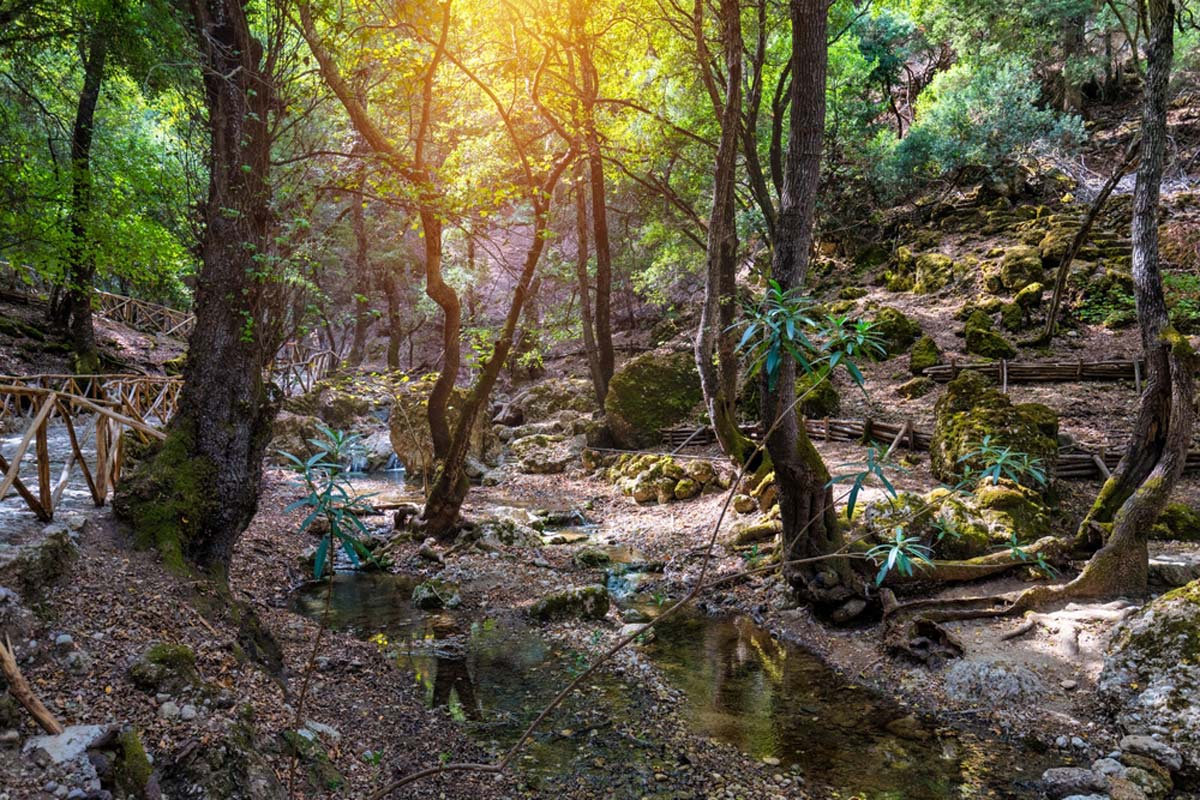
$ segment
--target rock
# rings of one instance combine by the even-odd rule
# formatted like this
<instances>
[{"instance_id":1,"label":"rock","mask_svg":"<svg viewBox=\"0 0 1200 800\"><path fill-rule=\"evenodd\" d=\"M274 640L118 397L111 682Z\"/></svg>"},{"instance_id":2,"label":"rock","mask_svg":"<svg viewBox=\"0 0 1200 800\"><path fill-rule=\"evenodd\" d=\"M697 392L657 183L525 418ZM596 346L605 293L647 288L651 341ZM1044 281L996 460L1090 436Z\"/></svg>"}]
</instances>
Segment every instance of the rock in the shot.
<instances>
[{"instance_id":1,"label":"rock","mask_svg":"<svg viewBox=\"0 0 1200 800\"><path fill-rule=\"evenodd\" d=\"M270 748L279 749L258 737L255 731L244 724L235 724L202 747L187 747L174 757L166 759L162 769L161 788L163 797L192 798L196 800L286 800L288 793L277 777L264 753ZM329 786L321 786L320 792L329 792Z\"/></svg>"},{"instance_id":2,"label":"rock","mask_svg":"<svg viewBox=\"0 0 1200 800\"><path fill-rule=\"evenodd\" d=\"M922 335L913 345L910 352L909 367L911 373L915 376L923 375L924 370L942 362L942 353L933 339L927 335Z\"/></svg>"},{"instance_id":3,"label":"rock","mask_svg":"<svg viewBox=\"0 0 1200 800\"><path fill-rule=\"evenodd\" d=\"M913 287L914 292L920 294L928 294L943 288L952 280L954 272L954 263L950 257L941 253L930 252L922 254L915 259L915 277Z\"/></svg>"},{"instance_id":4,"label":"rock","mask_svg":"<svg viewBox=\"0 0 1200 800\"><path fill-rule=\"evenodd\" d=\"M64 633L57 636L54 641L55 646L64 650L69 649L74 642L73 637L68 634Z\"/></svg>"},{"instance_id":5,"label":"rock","mask_svg":"<svg viewBox=\"0 0 1200 800\"><path fill-rule=\"evenodd\" d=\"M1109 782L1105 776L1097 774L1087 769L1072 767L1060 767L1046 770L1042 776L1043 789L1048 796L1054 800L1072 795L1076 795L1106 791Z\"/></svg>"},{"instance_id":6,"label":"rock","mask_svg":"<svg viewBox=\"0 0 1200 800\"><path fill-rule=\"evenodd\" d=\"M7 636L12 641L23 641L28 639L36 628L36 620L32 612L23 605L19 595L10 589L0 586L0 638Z\"/></svg>"},{"instance_id":7,"label":"rock","mask_svg":"<svg viewBox=\"0 0 1200 800\"><path fill-rule=\"evenodd\" d=\"M1114 759L1108 758L1103 758L1093 762L1090 769L1095 773L1109 777L1114 776L1119 777L1123 776L1126 768L1119 762Z\"/></svg>"},{"instance_id":8,"label":"rock","mask_svg":"<svg viewBox=\"0 0 1200 800\"><path fill-rule=\"evenodd\" d=\"M181 714L181 709L174 701L168 701L159 706L158 715L164 719L171 720L178 718Z\"/></svg>"},{"instance_id":9,"label":"rock","mask_svg":"<svg viewBox=\"0 0 1200 800\"><path fill-rule=\"evenodd\" d=\"M620 630L619 635L622 639L632 635L636 635L635 643L640 644L647 644L654 640L655 633L653 628L646 628L644 623L639 622L637 623L628 623L623 625Z\"/></svg>"},{"instance_id":10,"label":"rock","mask_svg":"<svg viewBox=\"0 0 1200 800\"><path fill-rule=\"evenodd\" d=\"M1178 750L1171 746L1150 736L1142 735L1127 735L1120 740L1120 749L1127 752L1147 757L1161 764L1172 772L1179 772L1183 766L1183 759Z\"/></svg>"},{"instance_id":11,"label":"rock","mask_svg":"<svg viewBox=\"0 0 1200 800\"><path fill-rule=\"evenodd\" d=\"M739 493L733 497L733 507L735 511L740 514L748 514L758 510L758 505L754 498L748 495Z\"/></svg>"},{"instance_id":12,"label":"rock","mask_svg":"<svg viewBox=\"0 0 1200 800\"><path fill-rule=\"evenodd\" d=\"M1001 335L994 330L994 325L991 316L980 310L974 312L967 320L964 327L965 345L967 352L973 354L992 359L1011 359L1017 355L1016 349Z\"/></svg>"},{"instance_id":13,"label":"rock","mask_svg":"<svg viewBox=\"0 0 1200 800\"><path fill-rule=\"evenodd\" d=\"M1040 678L1026 667L998 662L956 660L947 671L945 678L945 688L947 695L958 702L984 704L1033 703L1046 694L1046 689Z\"/></svg>"},{"instance_id":14,"label":"rock","mask_svg":"<svg viewBox=\"0 0 1200 800\"><path fill-rule=\"evenodd\" d=\"M884 307L877 312L873 321L873 331L879 338L885 350L884 358L890 358L905 352L922 334L919 324L897 309L890 307Z\"/></svg>"},{"instance_id":15,"label":"rock","mask_svg":"<svg viewBox=\"0 0 1200 800\"><path fill-rule=\"evenodd\" d=\"M1014 304L1019 308L1027 312L1040 307L1045 289L1044 285L1040 282L1035 282L1028 285L1019 291L1014 298Z\"/></svg>"},{"instance_id":16,"label":"rock","mask_svg":"<svg viewBox=\"0 0 1200 800\"><path fill-rule=\"evenodd\" d=\"M28 739L21 750L23 754L31 757L35 754L42 754L47 763L62 765L75 765L87 762L87 750L98 745L113 734L113 727L106 725L81 725L67 727L62 734L34 736Z\"/></svg>"},{"instance_id":17,"label":"rock","mask_svg":"<svg viewBox=\"0 0 1200 800\"><path fill-rule=\"evenodd\" d=\"M555 474L564 472L568 466L577 461L587 445L586 436L574 436L537 434L513 440L509 446L518 461L518 469L525 474Z\"/></svg>"},{"instance_id":18,"label":"rock","mask_svg":"<svg viewBox=\"0 0 1200 800\"><path fill-rule=\"evenodd\" d=\"M521 420L513 424L544 421L560 411L567 410L582 415L589 415L599 410L595 398L595 390L590 380L579 378L562 378L552 377L529 385L520 391L508 405L520 411Z\"/></svg>"},{"instance_id":19,"label":"rock","mask_svg":"<svg viewBox=\"0 0 1200 800\"><path fill-rule=\"evenodd\" d=\"M1200 553L1192 551L1172 552L1151 553L1149 560L1149 582L1154 586L1176 588L1200 579Z\"/></svg>"},{"instance_id":20,"label":"rock","mask_svg":"<svg viewBox=\"0 0 1200 800\"><path fill-rule=\"evenodd\" d=\"M47 525L37 538L17 546L0 547L0 586L14 587L25 597L38 597L66 574L78 551L71 533L65 525Z\"/></svg>"},{"instance_id":21,"label":"rock","mask_svg":"<svg viewBox=\"0 0 1200 800\"><path fill-rule=\"evenodd\" d=\"M611 563L612 559L608 553L598 548L590 547L586 547L573 555L572 561L578 566L586 568L595 568L607 566Z\"/></svg>"},{"instance_id":22,"label":"rock","mask_svg":"<svg viewBox=\"0 0 1200 800\"><path fill-rule=\"evenodd\" d=\"M1200 775L1200 659L1200 581L1196 581L1158 597L1122 622L1113 632L1109 652L1099 679L1098 693L1117 710L1116 721L1131 735L1122 740L1122 749L1150 757L1188 778ZM1150 738L1149 732L1158 732L1161 738Z\"/></svg>"},{"instance_id":23,"label":"rock","mask_svg":"<svg viewBox=\"0 0 1200 800\"><path fill-rule=\"evenodd\" d=\"M933 380L927 377L921 376L912 379L897 387L895 391L897 395L909 399L916 399L924 396L935 390L936 384Z\"/></svg>"},{"instance_id":24,"label":"rock","mask_svg":"<svg viewBox=\"0 0 1200 800\"><path fill-rule=\"evenodd\" d=\"M842 624L849 622L859 617L866 609L868 605L866 601L860 598L853 598L847 601L833 612L832 618L835 623Z\"/></svg>"},{"instance_id":25,"label":"rock","mask_svg":"<svg viewBox=\"0 0 1200 800\"><path fill-rule=\"evenodd\" d=\"M1187 504L1180 502L1170 502L1159 517L1151 532L1151 538L1192 542L1200 542L1200 512Z\"/></svg>"},{"instance_id":26,"label":"rock","mask_svg":"<svg viewBox=\"0 0 1200 800\"><path fill-rule=\"evenodd\" d=\"M20 734L18 730L12 729L7 729L0 732L0 747L6 748L13 747L20 743Z\"/></svg>"},{"instance_id":27,"label":"rock","mask_svg":"<svg viewBox=\"0 0 1200 800\"><path fill-rule=\"evenodd\" d=\"M426 474L431 475L434 468L432 437L429 428L427 407L430 393L437 378L435 373L401 385L396 392L389 421L390 440L394 451L409 476L415 478ZM491 425L477 424L472 427L468 455L485 464L493 464L499 453L499 440ZM448 423L453 430L466 402L466 390L455 387L448 408Z\"/></svg>"},{"instance_id":28,"label":"rock","mask_svg":"<svg viewBox=\"0 0 1200 800\"><path fill-rule=\"evenodd\" d=\"M197 683L199 679L195 669L195 654L189 646L180 644L160 643L151 646L137 661L130 665L128 672L130 679L136 686L144 691L157 693L178 691L186 687Z\"/></svg>"},{"instance_id":29,"label":"rock","mask_svg":"<svg viewBox=\"0 0 1200 800\"><path fill-rule=\"evenodd\" d=\"M1014 246L1007 250L1002 259L999 276L1001 285L1006 289L1012 291L1019 291L1028 285L1042 280L1044 273L1041 255L1036 248L1027 246Z\"/></svg>"},{"instance_id":30,"label":"rock","mask_svg":"<svg viewBox=\"0 0 1200 800\"><path fill-rule=\"evenodd\" d=\"M606 417L614 439L619 446L630 449L649 447L659 443L661 430L684 421L702 399L699 377L691 351L674 352L661 349L639 355L626 362L613 376L605 402Z\"/></svg>"},{"instance_id":31,"label":"rock","mask_svg":"<svg viewBox=\"0 0 1200 800\"><path fill-rule=\"evenodd\" d=\"M1123 777L1135 786L1150 800L1162 800L1173 790L1173 785L1169 775L1165 776L1156 772L1139 767L1128 766Z\"/></svg>"},{"instance_id":32,"label":"rock","mask_svg":"<svg viewBox=\"0 0 1200 800\"><path fill-rule=\"evenodd\" d=\"M673 494L675 500L684 501L694 498L700 494L703 486L690 478L683 478L676 483Z\"/></svg>"},{"instance_id":33,"label":"rock","mask_svg":"<svg viewBox=\"0 0 1200 800\"><path fill-rule=\"evenodd\" d=\"M548 595L538 600L530 607L529 614L536 619L543 621L560 620L574 617L589 620L602 620L607 614L610 602L609 595L603 587L595 586L571 588Z\"/></svg>"},{"instance_id":34,"label":"rock","mask_svg":"<svg viewBox=\"0 0 1200 800\"><path fill-rule=\"evenodd\" d=\"M933 474L940 480L953 485L964 478L964 467L970 466L977 475L985 468L986 462L976 454L985 436L994 447L1005 447L1037 459L1047 477L1052 471L1058 455L1058 416L1048 407L1036 403L1013 404L1010 398L996 389L986 377L969 370L965 370L947 385L946 391L935 404L936 419L930 447L930 464ZM1030 488L1045 489L1028 475L1024 481Z\"/></svg>"},{"instance_id":35,"label":"rock","mask_svg":"<svg viewBox=\"0 0 1200 800\"><path fill-rule=\"evenodd\" d=\"M422 610L451 609L458 607L462 602L457 585L435 578L423 582L414 587L411 597L412 605Z\"/></svg>"}]
</instances>

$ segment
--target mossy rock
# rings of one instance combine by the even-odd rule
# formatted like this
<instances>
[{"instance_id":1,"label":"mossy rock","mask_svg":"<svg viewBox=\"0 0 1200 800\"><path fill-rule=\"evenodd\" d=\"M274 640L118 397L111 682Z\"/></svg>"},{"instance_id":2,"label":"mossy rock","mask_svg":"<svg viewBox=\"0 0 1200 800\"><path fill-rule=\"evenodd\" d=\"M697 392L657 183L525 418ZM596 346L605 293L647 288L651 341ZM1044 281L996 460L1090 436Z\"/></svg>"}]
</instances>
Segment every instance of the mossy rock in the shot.
<instances>
[{"instance_id":1,"label":"mossy rock","mask_svg":"<svg viewBox=\"0 0 1200 800\"><path fill-rule=\"evenodd\" d=\"M677 482L674 487L673 492L675 500L684 501L691 499L697 496L701 493L703 486L690 478L685 477Z\"/></svg>"},{"instance_id":2,"label":"mossy rock","mask_svg":"<svg viewBox=\"0 0 1200 800\"><path fill-rule=\"evenodd\" d=\"M1001 310L1001 325L1006 331L1013 332L1018 332L1024 328L1027 316L1025 311L1018 303L1015 302L1004 305Z\"/></svg>"},{"instance_id":3,"label":"mossy rock","mask_svg":"<svg viewBox=\"0 0 1200 800\"><path fill-rule=\"evenodd\" d=\"M936 382L930 378L923 376L918 376L908 381L896 388L896 394L907 399L917 399L925 396L932 392L936 387Z\"/></svg>"},{"instance_id":4,"label":"mossy rock","mask_svg":"<svg viewBox=\"0 0 1200 800\"><path fill-rule=\"evenodd\" d=\"M950 283L955 273L955 266L953 261L949 256L935 252L921 254L915 261L915 273L913 285L913 292L920 294L927 294L940 290Z\"/></svg>"},{"instance_id":5,"label":"mossy rock","mask_svg":"<svg viewBox=\"0 0 1200 800\"><path fill-rule=\"evenodd\" d=\"M578 618L588 620L602 620L607 614L610 604L610 598L605 588L597 586L571 588L548 595L538 600L530 607L529 614L535 619L542 621L551 621Z\"/></svg>"},{"instance_id":6,"label":"mossy rock","mask_svg":"<svg viewBox=\"0 0 1200 800\"><path fill-rule=\"evenodd\" d=\"M700 381L692 353L657 350L640 355L626 362L612 377L605 403L607 421L616 443L621 447L635 449L653 446L659 442L661 430L683 422L702 399Z\"/></svg>"},{"instance_id":7,"label":"mossy rock","mask_svg":"<svg viewBox=\"0 0 1200 800\"><path fill-rule=\"evenodd\" d=\"M892 307L884 307L877 312L873 321L873 331L879 339L885 350L884 358L890 358L906 351L922 334L920 325L902 312Z\"/></svg>"},{"instance_id":8,"label":"mossy rock","mask_svg":"<svg viewBox=\"0 0 1200 800\"><path fill-rule=\"evenodd\" d=\"M175 692L199 682L199 677L195 667L195 653L189 646L181 644L159 643L152 646L136 661L131 664L128 671L130 679L138 688L151 693L166 692Z\"/></svg>"},{"instance_id":9,"label":"mossy rock","mask_svg":"<svg viewBox=\"0 0 1200 800\"><path fill-rule=\"evenodd\" d=\"M868 293L867 289L857 286L846 286L839 290L838 295L838 299L852 301L865 297Z\"/></svg>"},{"instance_id":10,"label":"mossy rock","mask_svg":"<svg viewBox=\"0 0 1200 800\"><path fill-rule=\"evenodd\" d=\"M612 561L611 555L603 550L593 547L586 547L573 555L572 560L575 565L585 568L594 568L607 567Z\"/></svg>"},{"instance_id":11,"label":"mossy rock","mask_svg":"<svg viewBox=\"0 0 1200 800\"><path fill-rule=\"evenodd\" d=\"M1036 248L1028 246L1013 246L1006 251L1000 266L1000 280L1003 288L1012 291L1019 291L1029 284L1042 280L1044 275L1044 269L1040 253Z\"/></svg>"},{"instance_id":12,"label":"mossy rock","mask_svg":"<svg viewBox=\"0 0 1200 800\"><path fill-rule=\"evenodd\" d=\"M591 414L597 410L594 388L590 380L581 378L553 377L531 384L517 393L512 402L522 410L524 423L530 423L548 420L563 410L575 411L581 414Z\"/></svg>"},{"instance_id":13,"label":"mossy rock","mask_svg":"<svg viewBox=\"0 0 1200 800\"><path fill-rule=\"evenodd\" d=\"M47 337L44 331L30 324L19 319L0 315L0 333L18 339L31 339L40 342L45 341Z\"/></svg>"},{"instance_id":14,"label":"mossy rock","mask_svg":"<svg viewBox=\"0 0 1200 800\"><path fill-rule=\"evenodd\" d=\"M819 419L837 416L840 405L840 395L827 374L818 373L808 373L796 379L796 392L798 397L807 395L798 406L804 416L811 419Z\"/></svg>"},{"instance_id":15,"label":"mossy rock","mask_svg":"<svg viewBox=\"0 0 1200 800\"><path fill-rule=\"evenodd\" d=\"M414 607L424 610L452 609L461 605L461 598L458 585L435 578L423 582L414 587L411 597L411 601Z\"/></svg>"},{"instance_id":16,"label":"mossy rock","mask_svg":"<svg viewBox=\"0 0 1200 800\"><path fill-rule=\"evenodd\" d=\"M150 782L153 769L137 729L130 727L121 731L117 737L117 753L112 765L112 777L118 796L143 797Z\"/></svg>"},{"instance_id":17,"label":"mossy rock","mask_svg":"<svg viewBox=\"0 0 1200 800\"><path fill-rule=\"evenodd\" d=\"M966 343L966 352L992 359L1011 359L1017 355L1016 348L1000 334L994 330L991 317L982 310L976 310L968 318L964 326L964 332Z\"/></svg>"},{"instance_id":18,"label":"mossy rock","mask_svg":"<svg viewBox=\"0 0 1200 800\"><path fill-rule=\"evenodd\" d=\"M923 335L912 346L909 359L909 368L911 373L916 376L922 375L924 370L942 362L942 353L933 339L927 335Z\"/></svg>"},{"instance_id":19,"label":"mossy rock","mask_svg":"<svg viewBox=\"0 0 1200 800\"><path fill-rule=\"evenodd\" d=\"M1193 507L1183 502L1170 502L1159 517L1152 529L1151 537L1155 539L1194 542L1200 542L1200 513Z\"/></svg>"},{"instance_id":20,"label":"mossy rock","mask_svg":"<svg viewBox=\"0 0 1200 800\"><path fill-rule=\"evenodd\" d=\"M1016 295L1014 299L1015 304L1026 311L1030 311L1041 306L1045 287L1041 282L1034 282L1021 289Z\"/></svg>"},{"instance_id":21,"label":"mossy rock","mask_svg":"<svg viewBox=\"0 0 1200 800\"><path fill-rule=\"evenodd\" d=\"M935 406L936 419L930 449L930 462L933 475L943 482L953 484L963 479L968 468L978 476L988 465L976 454L986 436L993 447L1009 447L1013 452L1026 454L1039 460L1046 475L1051 473L1057 458L1057 419L1051 410L1040 404L1014 405L1008 396L997 390L988 379L976 372L966 370L947 385L946 391ZM1030 476L1024 480L1030 488L1040 488Z\"/></svg>"}]
</instances>

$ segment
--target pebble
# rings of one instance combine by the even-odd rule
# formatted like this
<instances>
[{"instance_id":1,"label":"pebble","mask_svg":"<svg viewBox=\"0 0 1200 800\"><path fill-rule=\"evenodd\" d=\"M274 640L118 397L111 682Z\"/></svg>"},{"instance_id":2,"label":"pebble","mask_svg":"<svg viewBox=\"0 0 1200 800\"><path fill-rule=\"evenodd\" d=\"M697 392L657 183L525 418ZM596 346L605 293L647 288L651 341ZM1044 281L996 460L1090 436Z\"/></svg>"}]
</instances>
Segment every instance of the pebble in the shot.
<instances>
[{"instance_id":1,"label":"pebble","mask_svg":"<svg viewBox=\"0 0 1200 800\"><path fill-rule=\"evenodd\" d=\"M155 696L156 701L161 705L171 699L171 695L167 693L158 693Z\"/></svg>"},{"instance_id":2,"label":"pebble","mask_svg":"<svg viewBox=\"0 0 1200 800\"><path fill-rule=\"evenodd\" d=\"M184 705L180 711L180 718L185 721L189 721L193 720L198 716L198 712L195 706L188 704L189 705Z\"/></svg>"},{"instance_id":3,"label":"pebble","mask_svg":"<svg viewBox=\"0 0 1200 800\"><path fill-rule=\"evenodd\" d=\"M177 704L168 700L162 704L159 709L159 716L160 716L166 719L174 719L180 716L181 711Z\"/></svg>"},{"instance_id":4,"label":"pebble","mask_svg":"<svg viewBox=\"0 0 1200 800\"><path fill-rule=\"evenodd\" d=\"M85 797L85 793L81 789L75 788L69 791L67 795L67 800L81 800Z\"/></svg>"},{"instance_id":5,"label":"pebble","mask_svg":"<svg viewBox=\"0 0 1200 800\"><path fill-rule=\"evenodd\" d=\"M1070 741L1067 736L1061 735L1056 738L1055 743L1056 747L1060 749L1064 749L1068 747L1070 743Z\"/></svg>"},{"instance_id":6,"label":"pebble","mask_svg":"<svg viewBox=\"0 0 1200 800\"><path fill-rule=\"evenodd\" d=\"M55 645L62 648L66 648L73 644L74 641L71 635L65 633L58 635L55 639Z\"/></svg>"},{"instance_id":7,"label":"pebble","mask_svg":"<svg viewBox=\"0 0 1200 800\"><path fill-rule=\"evenodd\" d=\"M1077 736L1071 737L1071 744L1074 748L1079 749L1083 749L1087 747L1087 743L1081 738Z\"/></svg>"},{"instance_id":8,"label":"pebble","mask_svg":"<svg viewBox=\"0 0 1200 800\"><path fill-rule=\"evenodd\" d=\"M68 787L60 785L54 792L55 796L59 798L66 798L69 793Z\"/></svg>"},{"instance_id":9,"label":"pebble","mask_svg":"<svg viewBox=\"0 0 1200 800\"><path fill-rule=\"evenodd\" d=\"M1061 682L1061 688L1067 691L1072 691L1077 688L1078 684L1075 680L1068 679Z\"/></svg>"},{"instance_id":10,"label":"pebble","mask_svg":"<svg viewBox=\"0 0 1200 800\"><path fill-rule=\"evenodd\" d=\"M6 747L17 744L20 740L20 735L18 731L14 729L8 729L6 730L0 731L0 746Z\"/></svg>"},{"instance_id":11,"label":"pebble","mask_svg":"<svg viewBox=\"0 0 1200 800\"><path fill-rule=\"evenodd\" d=\"M762 758L762 762L768 766L776 767L780 765L781 761L779 758L771 756L767 756Z\"/></svg>"}]
</instances>

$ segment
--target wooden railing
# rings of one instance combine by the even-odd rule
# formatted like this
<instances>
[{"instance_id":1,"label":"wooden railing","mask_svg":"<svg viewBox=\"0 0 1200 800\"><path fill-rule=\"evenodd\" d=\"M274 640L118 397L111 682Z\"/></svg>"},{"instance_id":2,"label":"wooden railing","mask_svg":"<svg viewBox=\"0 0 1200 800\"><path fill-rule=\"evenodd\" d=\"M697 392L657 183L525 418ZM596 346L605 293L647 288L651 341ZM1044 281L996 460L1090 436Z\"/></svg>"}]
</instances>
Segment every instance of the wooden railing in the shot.
<instances>
[{"instance_id":1,"label":"wooden railing","mask_svg":"<svg viewBox=\"0 0 1200 800\"><path fill-rule=\"evenodd\" d=\"M997 381L1005 393L1010 383L1064 382L1087 381L1112 381L1133 380L1139 393L1144 363L1140 359L1089 361L1082 360L1068 361L1022 361L960 362L953 360L949 363L932 366L923 370L924 375L938 382L949 382L965 370L978 372Z\"/></svg>"},{"instance_id":2,"label":"wooden railing","mask_svg":"<svg viewBox=\"0 0 1200 800\"><path fill-rule=\"evenodd\" d=\"M286 395L291 396L308 393L316 384L334 372L341 362L339 355L331 350L313 350L304 345L289 343L280 349L272 368L270 377Z\"/></svg>"},{"instance_id":3,"label":"wooden railing","mask_svg":"<svg viewBox=\"0 0 1200 800\"><path fill-rule=\"evenodd\" d=\"M124 460L123 435L127 430L133 431L144 440L165 438L165 434L139 417L136 411L126 403L117 404L80 395L27 385L0 383L0 400L4 408L29 409L24 431L16 448L7 458L1 455L0 501L6 498L10 490L14 490L32 512L42 521L50 522L75 469L79 468L95 506L103 506L119 481ZM56 479L52 477L52 459L49 447L49 429L56 421L64 426L70 443L70 449ZM33 472L35 492L22 476L22 468L29 466ZM89 455L84 448L86 432L91 432L94 449ZM32 444L34 457L31 466L27 464L26 456Z\"/></svg>"},{"instance_id":4,"label":"wooden railing","mask_svg":"<svg viewBox=\"0 0 1200 800\"><path fill-rule=\"evenodd\" d=\"M96 290L97 312L108 318L122 323L136 330L151 334L186 338L190 333L195 321L194 315L184 311L126 296Z\"/></svg>"},{"instance_id":5,"label":"wooden railing","mask_svg":"<svg viewBox=\"0 0 1200 800\"><path fill-rule=\"evenodd\" d=\"M44 390L103 403L111 407L124 409L145 424L164 423L175 413L182 384L182 379L129 374L93 375L37 374L24 376L0 376L0 385L35 390ZM32 395L9 392L0 394L0 418L26 416L33 413Z\"/></svg>"}]
</instances>

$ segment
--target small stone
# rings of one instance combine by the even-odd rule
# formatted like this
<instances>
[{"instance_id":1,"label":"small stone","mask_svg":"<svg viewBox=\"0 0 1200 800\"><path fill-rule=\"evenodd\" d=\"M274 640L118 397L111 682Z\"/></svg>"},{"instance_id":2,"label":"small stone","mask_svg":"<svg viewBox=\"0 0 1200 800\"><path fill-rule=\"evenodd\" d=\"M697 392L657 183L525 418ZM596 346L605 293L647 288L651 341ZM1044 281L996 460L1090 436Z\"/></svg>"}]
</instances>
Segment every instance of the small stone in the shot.
<instances>
[{"instance_id":1,"label":"small stone","mask_svg":"<svg viewBox=\"0 0 1200 800\"><path fill-rule=\"evenodd\" d=\"M171 701L167 701L162 704L159 709L159 716L165 719L175 719L179 717L181 713L179 706L175 703Z\"/></svg>"},{"instance_id":2,"label":"small stone","mask_svg":"<svg viewBox=\"0 0 1200 800\"><path fill-rule=\"evenodd\" d=\"M198 712L195 706L190 704L188 704L183 706L179 713L180 718L185 721L189 721L193 720L198 716Z\"/></svg>"},{"instance_id":3,"label":"small stone","mask_svg":"<svg viewBox=\"0 0 1200 800\"><path fill-rule=\"evenodd\" d=\"M1167 744L1145 735L1129 735L1121 739L1120 746L1123 751L1145 756L1154 760L1166 767L1173 772L1181 771L1183 765L1180 753L1175 749Z\"/></svg>"},{"instance_id":4,"label":"small stone","mask_svg":"<svg viewBox=\"0 0 1200 800\"><path fill-rule=\"evenodd\" d=\"M1079 749L1083 749L1087 747L1086 742L1081 738L1077 736L1071 737L1071 744L1074 748Z\"/></svg>"},{"instance_id":5,"label":"small stone","mask_svg":"<svg viewBox=\"0 0 1200 800\"><path fill-rule=\"evenodd\" d=\"M58 787L58 783L54 781L48 781L42 788L43 791L49 794L54 794Z\"/></svg>"},{"instance_id":6,"label":"small stone","mask_svg":"<svg viewBox=\"0 0 1200 800\"><path fill-rule=\"evenodd\" d=\"M0 747L10 747L16 745L20 740L20 735L18 731L14 729L7 729L0 732Z\"/></svg>"},{"instance_id":7,"label":"small stone","mask_svg":"<svg viewBox=\"0 0 1200 800\"><path fill-rule=\"evenodd\" d=\"M1068 737L1064 735L1061 735L1056 738L1055 743L1056 747L1060 749L1064 749L1068 747L1070 743L1070 741Z\"/></svg>"},{"instance_id":8,"label":"small stone","mask_svg":"<svg viewBox=\"0 0 1200 800\"><path fill-rule=\"evenodd\" d=\"M1042 776L1043 789L1051 799L1063 798L1075 794L1081 794L1089 792L1102 792L1107 788L1108 780L1105 776L1098 775L1087 769L1075 767L1060 767L1046 770Z\"/></svg>"},{"instance_id":9,"label":"small stone","mask_svg":"<svg viewBox=\"0 0 1200 800\"><path fill-rule=\"evenodd\" d=\"M65 649L72 645L74 641L71 635L64 633L57 636L54 643L58 647Z\"/></svg>"},{"instance_id":10,"label":"small stone","mask_svg":"<svg viewBox=\"0 0 1200 800\"><path fill-rule=\"evenodd\" d=\"M1063 680L1060 684L1061 688L1067 691L1072 691L1077 688L1078 684L1077 681L1068 679L1069 680Z\"/></svg>"},{"instance_id":11,"label":"small stone","mask_svg":"<svg viewBox=\"0 0 1200 800\"><path fill-rule=\"evenodd\" d=\"M1092 771L1098 774L1109 776L1124 776L1125 768L1121 763L1111 758L1104 758L1095 761L1091 766Z\"/></svg>"},{"instance_id":12,"label":"small stone","mask_svg":"<svg viewBox=\"0 0 1200 800\"><path fill-rule=\"evenodd\" d=\"M60 784L56 790L55 789L54 795L59 798L66 798L69 793L69 788Z\"/></svg>"},{"instance_id":13,"label":"small stone","mask_svg":"<svg viewBox=\"0 0 1200 800\"><path fill-rule=\"evenodd\" d=\"M85 797L85 793L81 789L77 788L73 788L66 794L67 800L81 800Z\"/></svg>"},{"instance_id":14,"label":"small stone","mask_svg":"<svg viewBox=\"0 0 1200 800\"><path fill-rule=\"evenodd\" d=\"M773 756L767 756L762 758L763 763L768 766L775 767L780 766L782 760Z\"/></svg>"}]
</instances>

